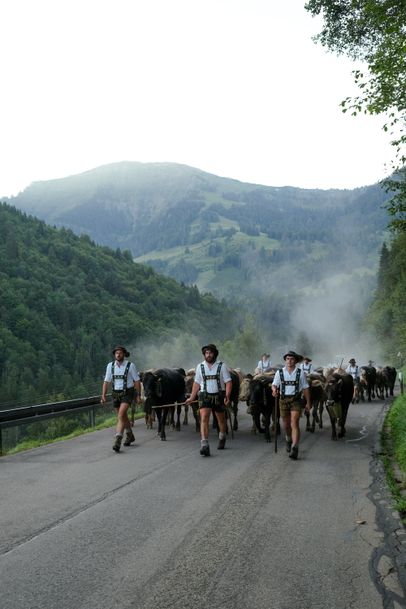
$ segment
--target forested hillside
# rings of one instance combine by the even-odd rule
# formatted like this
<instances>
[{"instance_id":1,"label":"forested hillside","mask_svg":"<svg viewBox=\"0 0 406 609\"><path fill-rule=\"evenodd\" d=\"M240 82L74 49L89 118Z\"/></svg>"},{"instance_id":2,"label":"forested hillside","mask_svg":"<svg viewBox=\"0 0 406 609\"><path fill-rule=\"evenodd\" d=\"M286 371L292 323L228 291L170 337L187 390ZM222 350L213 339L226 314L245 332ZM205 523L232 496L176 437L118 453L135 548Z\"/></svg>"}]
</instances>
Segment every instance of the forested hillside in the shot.
<instances>
[{"instance_id":1,"label":"forested hillside","mask_svg":"<svg viewBox=\"0 0 406 609\"><path fill-rule=\"evenodd\" d=\"M373 329L382 345L388 361L396 366L406 363L406 232L402 232L395 237L390 244L389 249L385 243L381 251L378 279L378 283L374 299L367 316L366 323L370 329Z\"/></svg>"},{"instance_id":2,"label":"forested hillside","mask_svg":"<svg viewBox=\"0 0 406 609\"><path fill-rule=\"evenodd\" d=\"M180 280L195 281L204 270L201 263L201 248L216 266L229 267L240 266L247 251L255 252L258 260L271 254L273 262L278 263L304 255L309 261L325 257L323 249L334 241L333 257L343 238L350 243L362 235L357 244L359 254L367 254L376 247L376 236L386 227L386 213L382 206L389 196L377 185L351 190L310 190L288 187L282 188L250 184L209 174L194 168L176 164L123 162L97 168L91 171L61 179L34 183L9 202L51 224L70 228L76 233L86 233L98 243L130 250L135 258L142 256Z\"/></svg>"},{"instance_id":3,"label":"forested hillside","mask_svg":"<svg viewBox=\"0 0 406 609\"><path fill-rule=\"evenodd\" d=\"M123 343L132 350L139 366L146 362L141 346L149 341L161 343L183 332L196 341L231 337L234 328L229 308L209 295L202 296L195 287L186 287L157 274L153 269L134 263L130 253L95 245L88 236L75 236L71 230L47 227L44 222L28 216L6 204L0 204L0 380L2 404L29 401L88 395L91 388L98 387L114 344ZM184 362L168 362L168 365L180 365Z\"/></svg>"},{"instance_id":4,"label":"forested hillside","mask_svg":"<svg viewBox=\"0 0 406 609\"><path fill-rule=\"evenodd\" d=\"M359 329L373 293L380 249L385 237L387 214L384 205L389 196L378 184L352 190L310 190L288 187L280 188L245 183L212 175L191 167L167 163L143 163L124 162L97 168L79 175L34 184L9 202L51 223L68 227L78 234L87 234L98 243L130 250L137 262L150 265L157 271L189 285L196 285L201 292L209 292L252 314L265 341L283 347L296 342L298 333L305 334L313 349L328 356L339 338L340 350L358 338Z\"/></svg>"}]
</instances>

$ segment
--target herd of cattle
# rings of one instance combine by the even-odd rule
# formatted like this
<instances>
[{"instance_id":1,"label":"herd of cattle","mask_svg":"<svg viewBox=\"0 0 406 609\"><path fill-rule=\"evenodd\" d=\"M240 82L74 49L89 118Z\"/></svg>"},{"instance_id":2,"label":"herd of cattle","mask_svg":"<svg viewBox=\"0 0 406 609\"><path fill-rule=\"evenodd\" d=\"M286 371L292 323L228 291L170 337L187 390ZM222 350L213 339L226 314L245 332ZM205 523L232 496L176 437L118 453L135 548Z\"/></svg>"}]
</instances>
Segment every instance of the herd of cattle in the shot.
<instances>
[{"instance_id":1,"label":"herd of cattle","mask_svg":"<svg viewBox=\"0 0 406 609\"><path fill-rule=\"evenodd\" d=\"M312 407L310 412L306 414L306 431L314 432L317 424L320 430L323 426L323 414L325 407L330 418L333 440L344 436L346 431L345 427L350 404L375 398L382 399L393 395L396 378L396 369L389 366L378 368L371 366L361 366L359 370L359 378L355 379L342 368L319 368L307 375L310 390ZM185 371L181 368L162 368L141 373L144 402L145 419L148 427L152 428L155 415L158 421L158 434L162 441L166 439L165 428L167 424L180 431L181 423L181 410L184 406L183 424L187 424L189 407L183 404L191 392L194 379L194 370ZM273 367L261 374L244 374L238 369L231 369L232 389L229 412L229 422L233 431L238 430L238 402L246 402L247 412L251 414L253 422L252 430L264 435L266 442L271 441L271 431L280 432L278 402L273 396L271 386L277 368ZM200 426L197 404L192 404L192 410L197 432Z\"/></svg>"}]
</instances>

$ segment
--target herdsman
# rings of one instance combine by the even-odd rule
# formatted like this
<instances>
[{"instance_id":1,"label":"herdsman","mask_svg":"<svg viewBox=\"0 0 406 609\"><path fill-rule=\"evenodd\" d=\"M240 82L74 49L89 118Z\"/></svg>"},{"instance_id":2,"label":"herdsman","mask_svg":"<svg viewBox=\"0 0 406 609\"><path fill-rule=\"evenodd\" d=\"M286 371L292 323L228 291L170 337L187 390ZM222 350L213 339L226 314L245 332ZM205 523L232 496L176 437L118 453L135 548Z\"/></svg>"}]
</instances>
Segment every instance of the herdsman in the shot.
<instances>
[{"instance_id":1,"label":"herdsman","mask_svg":"<svg viewBox=\"0 0 406 609\"><path fill-rule=\"evenodd\" d=\"M349 365L347 366L346 371L349 374L353 377L354 388L353 397L353 403L356 399L358 401L359 397L358 393L359 391L359 387L360 377L359 368L354 358L349 359Z\"/></svg>"},{"instance_id":2,"label":"herdsman","mask_svg":"<svg viewBox=\"0 0 406 609\"><path fill-rule=\"evenodd\" d=\"M257 366L255 370L255 374L263 374L268 371L271 367L272 365L270 357L270 354L264 353L263 353L260 360L258 362Z\"/></svg>"},{"instance_id":3,"label":"herdsman","mask_svg":"<svg viewBox=\"0 0 406 609\"><path fill-rule=\"evenodd\" d=\"M213 412L217 419L219 430L219 440L217 448L221 450L225 448L226 438L226 409L229 405L232 386L232 380L227 366L221 361L217 362L218 352L217 347L213 344L209 344L202 347L202 352L205 360L196 367L195 378L190 396L186 402L188 404L198 399L200 418L201 445L200 452L201 456L210 456L210 451L208 439L210 415Z\"/></svg>"},{"instance_id":4,"label":"herdsman","mask_svg":"<svg viewBox=\"0 0 406 609\"><path fill-rule=\"evenodd\" d=\"M312 365L312 359L306 356L306 357L303 358L303 362L301 363L300 367L306 374L310 374L311 373Z\"/></svg>"},{"instance_id":5,"label":"herdsman","mask_svg":"<svg viewBox=\"0 0 406 609\"><path fill-rule=\"evenodd\" d=\"M302 409L301 394L306 399L306 411L311 411L311 402L309 385L306 379L306 374L297 364L302 360L302 356L293 351L290 351L283 356L285 362L285 366L276 372L272 386L272 392L275 397L280 396L279 403L281 416L283 420L285 430L286 446L290 458L295 460L298 458L300 435L299 419L302 413Z\"/></svg>"},{"instance_id":6,"label":"herdsman","mask_svg":"<svg viewBox=\"0 0 406 609\"><path fill-rule=\"evenodd\" d=\"M115 359L107 365L105 377L102 389L101 402L103 405L106 401L106 396L109 385L112 384L112 391L113 405L117 413L117 420L115 441L113 445L113 449L116 453L120 451L124 431L126 431L126 437L124 442L124 446L129 446L135 439L127 412L135 397L137 403L141 403L141 384L139 375L137 370L135 364L127 360L130 355L124 346L116 346L112 353Z\"/></svg>"},{"instance_id":7,"label":"herdsman","mask_svg":"<svg viewBox=\"0 0 406 609\"><path fill-rule=\"evenodd\" d=\"M349 361L349 365L347 366L346 371L349 374L353 377L354 384L359 381L359 369L355 359L351 358Z\"/></svg>"}]
</instances>

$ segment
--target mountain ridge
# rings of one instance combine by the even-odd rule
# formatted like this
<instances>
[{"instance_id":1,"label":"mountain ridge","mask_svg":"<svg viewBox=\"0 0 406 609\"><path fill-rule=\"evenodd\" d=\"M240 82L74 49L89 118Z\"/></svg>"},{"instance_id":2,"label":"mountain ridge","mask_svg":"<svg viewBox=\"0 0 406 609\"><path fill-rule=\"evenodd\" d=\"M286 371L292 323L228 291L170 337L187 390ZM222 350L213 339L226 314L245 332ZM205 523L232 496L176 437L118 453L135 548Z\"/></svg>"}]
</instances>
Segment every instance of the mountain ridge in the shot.
<instances>
[{"instance_id":1,"label":"mountain ridge","mask_svg":"<svg viewBox=\"0 0 406 609\"><path fill-rule=\"evenodd\" d=\"M352 189L306 189L257 185L221 177L184 165L173 163L137 163L129 161L102 166L75 176L37 184L10 200L11 204L52 224L69 228L77 234L87 234L98 244L130 251L135 261L150 265L159 272L187 285L196 285L201 292L212 292L215 296L250 312L256 319L265 335L284 334L280 324L288 317L282 314L288 303L296 309L311 301L313 310L317 310L321 292L326 295L323 306L337 313L337 298L348 292L354 302L344 301L353 313L355 329L360 323L363 312L372 298L380 248L387 235L387 214L384 206L389 197L378 184ZM306 318L298 317L298 325L305 323L308 332L313 332L314 315L311 310ZM333 319L329 326L337 325Z\"/></svg>"}]
</instances>

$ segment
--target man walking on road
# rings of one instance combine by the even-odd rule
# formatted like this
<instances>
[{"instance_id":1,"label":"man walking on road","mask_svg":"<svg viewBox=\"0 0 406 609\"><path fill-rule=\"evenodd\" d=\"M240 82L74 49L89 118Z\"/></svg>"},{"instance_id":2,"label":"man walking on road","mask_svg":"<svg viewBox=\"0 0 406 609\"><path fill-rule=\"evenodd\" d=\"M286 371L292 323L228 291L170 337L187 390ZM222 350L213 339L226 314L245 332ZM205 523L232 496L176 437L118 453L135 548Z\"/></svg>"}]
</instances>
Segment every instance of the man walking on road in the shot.
<instances>
[{"instance_id":1,"label":"man walking on road","mask_svg":"<svg viewBox=\"0 0 406 609\"><path fill-rule=\"evenodd\" d=\"M216 416L219 428L219 442L217 448L221 450L225 448L226 438L226 409L229 405L232 386L232 380L227 366L222 362L217 362L218 350L214 344L209 344L202 347L202 352L204 356L204 361L196 367L195 378L190 396L186 401L187 404L195 401L198 395L200 418L201 445L200 454L203 456L210 456L210 450L208 441L210 416L212 412Z\"/></svg>"},{"instance_id":2,"label":"man walking on road","mask_svg":"<svg viewBox=\"0 0 406 609\"><path fill-rule=\"evenodd\" d=\"M120 451L124 430L126 430L126 438L123 446L128 446L135 441L127 411L135 397L137 403L141 403L141 382L135 364L126 360L131 354L122 346L118 346L113 349L113 353L115 360L107 365L105 377L102 388L101 403L105 404L108 387L112 382L112 392L113 404L117 414L117 420L115 441L113 445L113 450L118 453Z\"/></svg>"},{"instance_id":3,"label":"man walking on road","mask_svg":"<svg viewBox=\"0 0 406 609\"><path fill-rule=\"evenodd\" d=\"M302 356L291 350L283 356L286 366L276 372L272 386L272 392L274 397L280 396L280 411L283 421L285 430L286 446L290 458L296 460L298 457L300 434L299 420L302 413L301 392L306 400L306 411L311 411L311 402L309 385L306 379L305 372L296 365L302 360Z\"/></svg>"}]
</instances>

